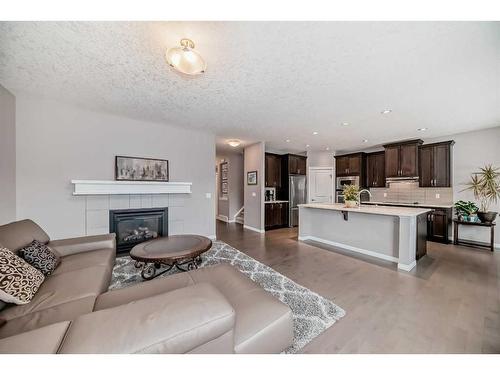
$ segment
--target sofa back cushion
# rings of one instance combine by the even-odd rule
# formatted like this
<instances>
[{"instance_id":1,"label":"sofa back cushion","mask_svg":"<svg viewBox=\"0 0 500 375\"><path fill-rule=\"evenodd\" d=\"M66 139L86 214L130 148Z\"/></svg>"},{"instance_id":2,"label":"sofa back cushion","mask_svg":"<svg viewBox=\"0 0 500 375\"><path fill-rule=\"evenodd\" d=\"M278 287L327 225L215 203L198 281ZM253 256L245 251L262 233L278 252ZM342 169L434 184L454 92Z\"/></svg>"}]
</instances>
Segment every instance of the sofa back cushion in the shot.
<instances>
[{"instance_id":1,"label":"sofa back cushion","mask_svg":"<svg viewBox=\"0 0 500 375\"><path fill-rule=\"evenodd\" d=\"M15 253L20 249L32 243L33 239L41 243L46 244L50 241L50 239L46 232L39 226L31 220L27 219L10 223L5 225L0 226L0 245L7 248Z\"/></svg>"}]
</instances>

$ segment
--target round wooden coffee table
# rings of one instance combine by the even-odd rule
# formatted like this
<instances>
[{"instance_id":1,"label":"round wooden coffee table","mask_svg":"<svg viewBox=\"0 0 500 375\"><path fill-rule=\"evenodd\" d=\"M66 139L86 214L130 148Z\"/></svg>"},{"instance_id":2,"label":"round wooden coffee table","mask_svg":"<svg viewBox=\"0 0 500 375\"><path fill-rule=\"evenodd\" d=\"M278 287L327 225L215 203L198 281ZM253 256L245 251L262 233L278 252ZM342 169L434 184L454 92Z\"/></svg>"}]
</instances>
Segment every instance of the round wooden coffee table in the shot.
<instances>
[{"instance_id":1,"label":"round wooden coffee table","mask_svg":"<svg viewBox=\"0 0 500 375\"><path fill-rule=\"evenodd\" d=\"M145 280L150 280L170 270L174 267L182 271L186 271L196 269L202 263L201 254L210 249L212 245L212 241L207 237L196 235L173 235L166 237L162 237L149 241L141 243L133 247L130 253L130 257L135 260L135 268L142 268L141 275Z\"/></svg>"}]
</instances>

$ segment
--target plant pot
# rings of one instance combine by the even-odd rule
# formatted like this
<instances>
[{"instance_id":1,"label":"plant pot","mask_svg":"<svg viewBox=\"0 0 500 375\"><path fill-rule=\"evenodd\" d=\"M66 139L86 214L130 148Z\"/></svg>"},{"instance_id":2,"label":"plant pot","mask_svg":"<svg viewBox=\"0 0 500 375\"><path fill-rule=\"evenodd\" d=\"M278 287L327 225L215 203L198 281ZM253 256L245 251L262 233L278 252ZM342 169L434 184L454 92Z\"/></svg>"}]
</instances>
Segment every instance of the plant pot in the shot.
<instances>
[{"instance_id":1,"label":"plant pot","mask_svg":"<svg viewBox=\"0 0 500 375\"><path fill-rule=\"evenodd\" d=\"M358 204L358 202L353 200L346 200L345 203L345 207L350 208L357 208Z\"/></svg>"},{"instance_id":2,"label":"plant pot","mask_svg":"<svg viewBox=\"0 0 500 375\"><path fill-rule=\"evenodd\" d=\"M478 218L477 214L472 214L468 216L468 221L471 222L477 222L478 220Z\"/></svg>"},{"instance_id":3,"label":"plant pot","mask_svg":"<svg viewBox=\"0 0 500 375\"><path fill-rule=\"evenodd\" d=\"M486 223L491 223L496 220L497 212L487 211L489 212L479 212L478 210L477 215L481 222Z\"/></svg>"}]
</instances>

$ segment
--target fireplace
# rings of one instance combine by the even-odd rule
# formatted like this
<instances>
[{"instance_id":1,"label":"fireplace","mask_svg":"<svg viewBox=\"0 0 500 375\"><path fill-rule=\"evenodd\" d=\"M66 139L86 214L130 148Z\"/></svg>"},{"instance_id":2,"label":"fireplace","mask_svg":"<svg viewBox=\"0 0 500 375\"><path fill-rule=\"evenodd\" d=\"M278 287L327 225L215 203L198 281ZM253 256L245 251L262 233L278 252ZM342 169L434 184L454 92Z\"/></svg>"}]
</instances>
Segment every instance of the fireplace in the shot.
<instances>
[{"instance_id":1,"label":"fireplace","mask_svg":"<svg viewBox=\"0 0 500 375\"><path fill-rule=\"evenodd\" d=\"M139 209L130 209L110 210L109 215L109 223L110 233L116 233L116 248L118 253L128 252L131 248L139 243L159 237L168 236L168 207L163 208Z\"/></svg>"}]
</instances>

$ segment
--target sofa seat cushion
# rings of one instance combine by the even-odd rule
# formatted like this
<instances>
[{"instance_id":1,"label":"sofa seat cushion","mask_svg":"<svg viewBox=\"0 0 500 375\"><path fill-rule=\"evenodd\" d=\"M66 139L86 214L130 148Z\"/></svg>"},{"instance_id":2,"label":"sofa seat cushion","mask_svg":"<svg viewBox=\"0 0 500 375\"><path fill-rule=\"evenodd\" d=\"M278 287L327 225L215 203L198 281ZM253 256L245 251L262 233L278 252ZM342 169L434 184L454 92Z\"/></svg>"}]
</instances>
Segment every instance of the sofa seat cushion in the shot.
<instances>
[{"instance_id":1,"label":"sofa seat cushion","mask_svg":"<svg viewBox=\"0 0 500 375\"><path fill-rule=\"evenodd\" d=\"M5 354L56 354L70 325L70 322L65 321L27 332L0 340L0 353Z\"/></svg>"},{"instance_id":2,"label":"sofa seat cushion","mask_svg":"<svg viewBox=\"0 0 500 375\"><path fill-rule=\"evenodd\" d=\"M100 294L107 290L111 277L111 270L106 266L95 266L84 269L67 272L47 277L35 296L29 304L18 306L13 306L5 309L0 312L0 316L8 320L34 312L47 309L58 305L88 297L96 298Z\"/></svg>"},{"instance_id":3,"label":"sofa seat cushion","mask_svg":"<svg viewBox=\"0 0 500 375\"><path fill-rule=\"evenodd\" d=\"M92 312L96 297L92 296L61 304L53 307L26 314L10 320L2 327L0 329L0 338L8 337L32 330L62 321L68 321L76 319L78 316Z\"/></svg>"},{"instance_id":4,"label":"sofa seat cushion","mask_svg":"<svg viewBox=\"0 0 500 375\"><path fill-rule=\"evenodd\" d=\"M59 352L66 353L185 353L211 342L225 335L226 351L232 352L232 332L235 320L234 310L223 295L213 285L201 283L151 297L142 299L112 308L102 310L81 316L73 322Z\"/></svg>"},{"instance_id":5,"label":"sofa seat cushion","mask_svg":"<svg viewBox=\"0 0 500 375\"><path fill-rule=\"evenodd\" d=\"M24 305L32 301L45 278L43 273L6 248L0 247L0 300L6 303L12 303L18 305Z\"/></svg>"},{"instance_id":6,"label":"sofa seat cushion","mask_svg":"<svg viewBox=\"0 0 500 375\"><path fill-rule=\"evenodd\" d=\"M97 298L95 310L104 309L139 299L170 291L190 285L201 283L208 283L214 286L225 296L236 312L236 322L234 336L236 353L271 353L280 352L292 344L293 336L292 315L290 309L235 268L226 264L224 264L159 278L105 293Z\"/></svg>"},{"instance_id":7,"label":"sofa seat cushion","mask_svg":"<svg viewBox=\"0 0 500 375\"><path fill-rule=\"evenodd\" d=\"M58 275L64 273L83 269L95 266L104 266L108 267L111 273L115 260L115 249L102 249L91 251L61 257L61 262L52 275Z\"/></svg>"}]
</instances>

